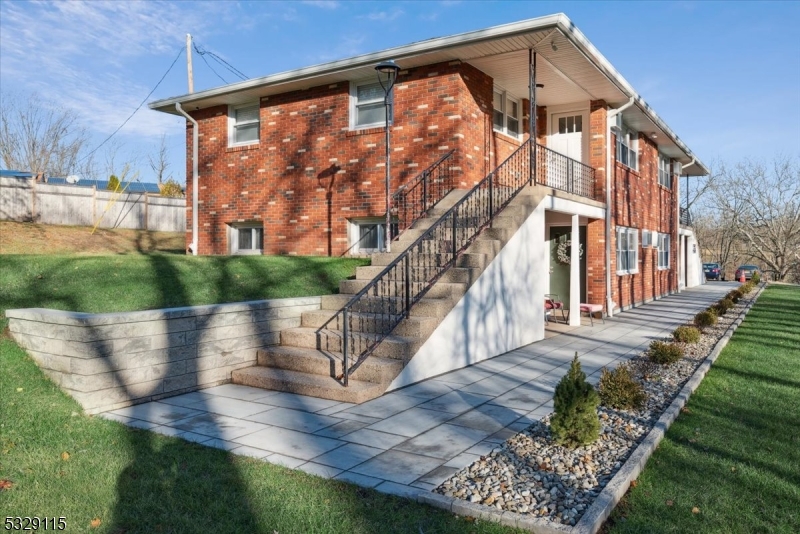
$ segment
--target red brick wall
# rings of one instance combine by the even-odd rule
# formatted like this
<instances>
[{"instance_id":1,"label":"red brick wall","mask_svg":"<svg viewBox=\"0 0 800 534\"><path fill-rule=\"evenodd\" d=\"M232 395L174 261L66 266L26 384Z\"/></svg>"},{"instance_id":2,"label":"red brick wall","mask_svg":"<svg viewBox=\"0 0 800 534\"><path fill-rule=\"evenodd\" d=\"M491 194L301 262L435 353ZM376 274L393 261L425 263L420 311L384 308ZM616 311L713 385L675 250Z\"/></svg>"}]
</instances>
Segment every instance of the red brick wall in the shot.
<instances>
[{"instance_id":1,"label":"red brick wall","mask_svg":"<svg viewBox=\"0 0 800 534\"><path fill-rule=\"evenodd\" d=\"M227 106L205 109L191 113L200 125L199 254L227 254L227 224L245 221L263 221L265 254L339 255L347 251L347 219L354 217L379 217L385 214L384 128L349 132L349 84L341 83L262 98L260 105L260 143L246 147L228 148ZM485 147L490 143L492 79L469 65L451 62L402 71L395 87L395 118L391 129L392 165L392 192L418 174L446 151L456 147L458 157L453 161L459 183L473 183L486 175ZM187 172L191 172L191 124L187 128ZM191 206L186 216L191 221ZM187 196L193 195L189 184Z\"/></svg>"},{"instance_id":2,"label":"red brick wall","mask_svg":"<svg viewBox=\"0 0 800 534\"><path fill-rule=\"evenodd\" d=\"M606 288L605 269L606 265L605 234L605 220L591 220L587 225L587 298L589 303L606 305ZM590 105L589 128L589 165L595 169L595 198L605 202L607 118L607 110L605 101L592 101Z\"/></svg>"},{"instance_id":3,"label":"red brick wall","mask_svg":"<svg viewBox=\"0 0 800 534\"><path fill-rule=\"evenodd\" d=\"M615 174L612 181L612 201L610 206L612 214L612 297L619 307L625 307L663 296L677 290L677 254L678 238L676 230L677 208L675 193L675 177L671 191L658 183L658 150L652 140L640 133L639 142L639 171L634 171L616 162L616 157L611 157ZM616 226L632 227L639 229L639 272L635 274L616 275ZM671 234L670 268L659 270L657 266L657 247L641 248L641 229Z\"/></svg>"}]
</instances>

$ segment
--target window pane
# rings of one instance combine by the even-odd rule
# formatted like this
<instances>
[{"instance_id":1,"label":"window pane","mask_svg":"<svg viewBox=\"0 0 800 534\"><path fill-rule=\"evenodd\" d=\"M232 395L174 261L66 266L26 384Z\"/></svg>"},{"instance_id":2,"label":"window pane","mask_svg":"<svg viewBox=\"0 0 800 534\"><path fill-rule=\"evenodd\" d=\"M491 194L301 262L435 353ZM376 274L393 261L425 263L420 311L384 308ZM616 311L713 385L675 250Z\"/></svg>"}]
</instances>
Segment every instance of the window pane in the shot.
<instances>
[{"instance_id":1,"label":"window pane","mask_svg":"<svg viewBox=\"0 0 800 534\"><path fill-rule=\"evenodd\" d=\"M502 130L503 128L503 114L501 111L495 110L493 113L493 124L494 128L498 130Z\"/></svg>"},{"instance_id":2,"label":"window pane","mask_svg":"<svg viewBox=\"0 0 800 534\"><path fill-rule=\"evenodd\" d=\"M385 97L385 92L379 83L373 83L371 84L365 84L357 87L357 99L359 103L370 102L378 100L382 103Z\"/></svg>"},{"instance_id":3,"label":"window pane","mask_svg":"<svg viewBox=\"0 0 800 534\"><path fill-rule=\"evenodd\" d=\"M582 115L577 115L579 116L575 116L575 132L582 132Z\"/></svg>"},{"instance_id":4,"label":"window pane","mask_svg":"<svg viewBox=\"0 0 800 534\"><path fill-rule=\"evenodd\" d=\"M248 228L240 228L238 231L238 248L241 250L249 250L253 248L252 235L252 229Z\"/></svg>"},{"instance_id":5,"label":"window pane","mask_svg":"<svg viewBox=\"0 0 800 534\"><path fill-rule=\"evenodd\" d=\"M508 113L509 117L519 118L518 117L518 103L514 101L510 100L508 100L508 105L509 109Z\"/></svg>"},{"instance_id":6,"label":"window pane","mask_svg":"<svg viewBox=\"0 0 800 534\"><path fill-rule=\"evenodd\" d=\"M559 129L559 134L563 134L567 133L567 126L566 119L565 117L561 117L560 119L559 117L559 126L558 131Z\"/></svg>"},{"instance_id":7,"label":"window pane","mask_svg":"<svg viewBox=\"0 0 800 534\"><path fill-rule=\"evenodd\" d=\"M502 93L499 93L495 91L493 94L493 105L494 109L499 111L501 112L504 110L503 105L503 97Z\"/></svg>"},{"instance_id":8,"label":"window pane","mask_svg":"<svg viewBox=\"0 0 800 534\"><path fill-rule=\"evenodd\" d=\"M357 125L384 123L386 119L385 108L383 101L378 103L359 105L357 108Z\"/></svg>"},{"instance_id":9,"label":"window pane","mask_svg":"<svg viewBox=\"0 0 800 534\"><path fill-rule=\"evenodd\" d=\"M263 228L252 228L253 238L253 248L259 250L263 249Z\"/></svg>"},{"instance_id":10,"label":"window pane","mask_svg":"<svg viewBox=\"0 0 800 534\"><path fill-rule=\"evenodd\" d=\"M568 133L570 133L574 132L574 116L570 116L566 118L567 126L566 128Z\"/></svg>"},{"instance_id":11,"label":"window pane","mask_svg":"<svg viewBox=\"0 0 800 534\"><path fill-rule=\"evenodd\" d=\"M252 124L240 125L235 126L234 131L234 142L237 143L259 141L259 123L250 123Z\"/></svg>"},{"instance_id":12,"label":"window pane","mask_svg":"<svg viewBox=\"0 0 800 534\"><path fill-rule=\"evenodd\" d=\"M259 107L256 105L243 108L235 109L235 119L237 123L250 122L259 120Z\"/></svg>"},{"instance_id":13,"label":"window pane","mask_svg":"<svg viewBox=\"0 0 800 534\"><path fill-rule=\"evenodd\" d=\"M378 249L378 235L379 225L375 224L361 224L359 227L359 249Z\"/></svg>"},{"instance_id":14,"label":"window pane","mask_svg":"<svg viewBox=\"0 0 800 534\"><path fill-rule=\"evenodd\" d=\"M508 124L507 126L509 134L514 135L519 135L519 123L518 119L513 118L509 116L507 120Z\"/></svg>"}]
</instances>

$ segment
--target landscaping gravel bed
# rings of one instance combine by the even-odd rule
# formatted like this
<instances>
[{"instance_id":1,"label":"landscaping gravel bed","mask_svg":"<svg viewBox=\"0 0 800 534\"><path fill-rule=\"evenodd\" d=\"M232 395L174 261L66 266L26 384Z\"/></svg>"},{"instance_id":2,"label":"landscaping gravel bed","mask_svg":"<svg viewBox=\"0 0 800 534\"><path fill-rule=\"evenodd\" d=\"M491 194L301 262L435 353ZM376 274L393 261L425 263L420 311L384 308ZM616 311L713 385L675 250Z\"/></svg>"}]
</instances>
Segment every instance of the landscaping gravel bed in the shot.
<instances>
[{"instance_id":1,"label":"landscaping gravel bed","mask_svg":"<svg viewBox=\"0 0 800 534\"><path fill-rule=\"evenodd\" d=\"M717 325L704 330L698 343L681 345L684 349L684 357L676 363L664 366L650 362L645 351L631 359L632 369L648 395L644 409L634 411L616 410L601 406L598 410L601 423L600 438L590 445L572 449L553 443L550 433L550 415L509 439L497 449L458 472L435 489L436 493L494 507L498 509L549 520L566 525L575 525L639 443L646 436L686 382L758 291L757 287L719 320Z\"/></svg>"}]
</instances>

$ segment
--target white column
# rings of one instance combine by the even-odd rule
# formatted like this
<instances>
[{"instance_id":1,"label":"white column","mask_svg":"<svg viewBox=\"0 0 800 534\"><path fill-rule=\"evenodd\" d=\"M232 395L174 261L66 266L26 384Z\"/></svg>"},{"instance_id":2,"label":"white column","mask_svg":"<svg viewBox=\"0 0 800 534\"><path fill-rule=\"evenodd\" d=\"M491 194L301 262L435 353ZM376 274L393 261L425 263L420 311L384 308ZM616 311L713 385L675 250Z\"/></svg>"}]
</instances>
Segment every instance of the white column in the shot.
<instances>
[{"instance_id":1,"label":"white column","mask_svg":"<svg viewBox=\"0 0 800 534\"><path fill-rule=\"evenodd\" d=\"M579 219L579 215L572 215L570 263L570 295L569 310L570 308L569 323L570 326L580 326L581 322L581 316L579 307L580 303L580 258Z\"/></svg>"}]
</instances>

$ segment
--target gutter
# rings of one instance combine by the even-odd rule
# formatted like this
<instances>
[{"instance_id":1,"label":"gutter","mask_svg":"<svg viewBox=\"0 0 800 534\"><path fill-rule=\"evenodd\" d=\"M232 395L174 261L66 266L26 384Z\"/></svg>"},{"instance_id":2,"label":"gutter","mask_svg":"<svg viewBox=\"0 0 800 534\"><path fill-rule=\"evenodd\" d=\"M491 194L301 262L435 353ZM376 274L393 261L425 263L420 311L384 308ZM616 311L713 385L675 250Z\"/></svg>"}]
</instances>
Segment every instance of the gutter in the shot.
<instances>
[{"instance_id":1,"label":"gutter","mask_svg":"<svg viewBox=\"0 0 800 534\"><path fill-rule=\"evenodd\" d=\"M199 176L198 167L199 126L196 120L186 113L179 102L175 102L175 106L177 111L193 124L193 140L192 163L192 241L190 247L192 255L196 256L198 247L198 180Z\"/></svg>"},{"instance_id":2,"label":"gutter","mask_svg":"<svg viewBox=\"0 0 800 534\"><path fill-rule=\"evenodd\" d=\"M606 299L607 313L608 317L613 317L613 304L611 289L611 279L612 275L611 266L611 179L612 173L616 170L611 168L611 152L612 148L610 144L611 136L611 130L610 121L617 115L634 104L636 98L632 95L629 101L625 104L618 108L610 110L607 114L606 127L606 136L607 144L605 168L606 188L606 204L605 239L606 267Z\"/></svg>"}]
</instances>

